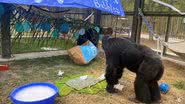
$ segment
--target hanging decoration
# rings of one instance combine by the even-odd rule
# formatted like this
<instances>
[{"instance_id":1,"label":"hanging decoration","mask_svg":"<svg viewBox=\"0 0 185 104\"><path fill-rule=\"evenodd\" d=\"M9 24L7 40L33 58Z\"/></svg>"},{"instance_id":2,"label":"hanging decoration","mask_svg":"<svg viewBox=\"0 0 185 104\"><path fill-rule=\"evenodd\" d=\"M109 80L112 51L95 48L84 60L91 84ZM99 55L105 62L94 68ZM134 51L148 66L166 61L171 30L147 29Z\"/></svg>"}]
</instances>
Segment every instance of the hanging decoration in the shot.
<instances>
[{"instance_id":1,"label":"hanging decoration","mask_svg":"<svg viewBox=\"0 0 185 104\"><path fill-rule=\"evenodd\" d=\"M33 25L33 29L36 30L41 30L42 28L41 24L39 23L37 23Z\"/></svg>"},{"instance_id":2,"label":"hanging decoration","mask_svg":"<svg viewBox=\"0 0 185 104\"><path fill-rule=\"evenodd\" d=\"M53 38L58 38L59 36L59 30L58 29L54 29L54 31L52 33Z\"/></svg>"},{"instance_id":3,"label":"hanging decoration","mask_svg":"<svg viewBox=\"0 0 185 104\"><path fill-rule=\"evenodd\" d=\"M69 24L67 23L63 23L60 28L61 33L63 33L67 34L69 32L70 28Z\"/></svg>"},{"instance_id":4,"label":"hanging decoration","mask_svg":"<svg viewBox=\"0 0 185 104\"><path fill-rule=\"evenodd\" d=\"M78 34L81 35L81 36L85 34L85 30L86 29L82 28L80 29Z\"/></svg>"},{"instance_id":5,"label":"hanging decoration","mask_svg":"<svg viewBox=\"0 0 185 104\"><path fill-rule=\"evenodd\" d=\"M74 33L73 37L76 41L78 39L80 35L79 34L77 31L76 33Z\"/></svg>"},{"instance_id":6,"label":"hanging decoration","mask_svg":"<svg viewBox=\"0 0 185 104\"><path fill-rule=\"evenodd\" d=\"M24 28L21 22L17 22L15 25L15 29L16 31L21 33L24 32Z\"/></svg>"},{"instance_id":7,"label":"hanging decoration","mask_svg":"<svg viewBox=\"0 0 185 104\"><path fill-rule=\"evenodd\" d=\"M42 23L41 25L41 29L44 31L50 31L51 27L50 23L45 22L47 23Z\"/></svg>"},{"instance_id":8,"label":"hanging decoration","mask_svg":"<svg viewBox=\"0 0 185 104\"><path fill-rule=\"evenodd\" d=\"M96 25L94 29L97 31L98 34L100 32L100 28L97 26Z\"/></svg>"},{"instance_id":9,"label":"hanging decoration","mask_svg":"<svg viewBox=\"0 0 185 104\"><path fill-rule=\"evenodd\" d=\"M31 29L31 25L29 21L25 21L23 24L24 33L25 32L29 32Z\"/></svg>"}]
</instances>

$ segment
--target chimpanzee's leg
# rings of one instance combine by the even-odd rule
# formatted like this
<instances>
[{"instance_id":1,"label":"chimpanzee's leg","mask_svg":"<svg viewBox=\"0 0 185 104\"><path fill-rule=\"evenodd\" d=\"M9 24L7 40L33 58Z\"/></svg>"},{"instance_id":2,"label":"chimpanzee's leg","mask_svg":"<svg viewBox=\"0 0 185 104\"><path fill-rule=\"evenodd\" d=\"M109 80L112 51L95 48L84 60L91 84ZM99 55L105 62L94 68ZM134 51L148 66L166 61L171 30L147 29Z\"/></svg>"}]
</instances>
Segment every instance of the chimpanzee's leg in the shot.
<instances>
[{"instance_id":1,"label":"chimpanzee's leg","mask_svg":"<svg viewBox=\"0 0 185 104\"><path fill-rule=\"evenodd\" d=\"M144 103L151 103L151 94L149 86L149 82L150 82L152 78L153 80L152 72L150 72L150 68L147 62L148 61L144 61L141 63L136 75L135 85L135 89L136 99Z\"/></svg>"},{"instance_id":2,"label":"chimpanzee's leg","mask_svg":"<svg viewBox=\"0 0 185 104\"><path fill-rule=\"evenodd\" d=\"M144 82L146 81L142 79L142 76L138 75L137 74L136 79L134 84L136 85L134 85L136 97L136 99L142 102L146 103L150 103L151 101L151 96L149 87L147 82Z\"/></svg>"},{"instance_id":3,"label":"chimpanzee's leg","mask_svg":"<svg viewBox=\"0 0 185 104\"><path fill-rule=\"evenodd\" d=\"M105 76L107 83L107 85L106 90L110 93L115 93L116 91L116 89L114 89L114 85L118 84L119 77L120 79L122 75L122 68L120 71L120 65L119 67L120 63L119 56L115 55L106 55L106 62L107 66Z\"/></svg>"},{"instance_id":4,"label":"chimpanzee's leg","mask_svg":"<svg viewBox=\"0 0 185 104\"><path fill-rule=\"evenodd\" d=\"M122 66L116 68L116 75L117 73L116 77L118 81L122 76L123 72L123 68L125 67L120 67Z\"/></svg>"},{"instance_id":5,"label":"chimpanzee's leg","mask_svg":"<svg viewBox=\"0 0 185 104\"><path fill-rule=\"evenodd\" d=\"M114 89L114 85L118 83L118 81L116 77L116 69L113 65L109 64L111 65L107 65L105 77L107 82L107 87L106 88L107 92L111 93L115 93L117 91Z\"/></svg>"},{"instance_id":6,"label":"chimpanzee's leg","mask_svg":"<svg viewBox=\"0 0 185 104\"><path fill-rule=\"evenodd\" d=\"M160 102L161 99L160 90L157 82L156 81L151 83L150 84L150 89L152 102Z\"/></svg>"}]
</instances>

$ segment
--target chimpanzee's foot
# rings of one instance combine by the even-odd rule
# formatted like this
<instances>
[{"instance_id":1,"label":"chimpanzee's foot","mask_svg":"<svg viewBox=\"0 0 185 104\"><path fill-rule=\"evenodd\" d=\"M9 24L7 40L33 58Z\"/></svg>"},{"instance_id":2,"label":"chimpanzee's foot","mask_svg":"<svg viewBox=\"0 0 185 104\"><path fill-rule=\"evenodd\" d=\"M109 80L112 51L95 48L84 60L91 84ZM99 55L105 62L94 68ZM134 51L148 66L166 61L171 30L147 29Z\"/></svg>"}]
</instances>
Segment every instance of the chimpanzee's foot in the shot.
<instances>
[{"instance_id":1,"label":"chimpanzee's foot","mask_svg":"<svg viewBox=\"0 0 185 104\"><path fill-rule=\"evenodd\" d=\"M156 101L152 101L152 104L161 104L162 102L162 100L158 100Z\"/></svg>"},{"instance_id":2,"label":"chimpanzee's foot","mask_svg":"<svg viewBox=\"0 0 185 104\"><path fill-rule=\"evenodd\" d=\"M142 103L134 97L130 97L129 99L131 102L138 103Z\"/></svg>"},{"instance_id":3,"label":"chimpanzee's foot","mask_svg":"<svg viewBox=\"0 0 185 104\"><path fill-rule=\"evenodd\" d=\"M107 86L106 89L107 92L112 93L118 93L118 90L116 89L112 86Z\"/></svg>"}]
</instances>

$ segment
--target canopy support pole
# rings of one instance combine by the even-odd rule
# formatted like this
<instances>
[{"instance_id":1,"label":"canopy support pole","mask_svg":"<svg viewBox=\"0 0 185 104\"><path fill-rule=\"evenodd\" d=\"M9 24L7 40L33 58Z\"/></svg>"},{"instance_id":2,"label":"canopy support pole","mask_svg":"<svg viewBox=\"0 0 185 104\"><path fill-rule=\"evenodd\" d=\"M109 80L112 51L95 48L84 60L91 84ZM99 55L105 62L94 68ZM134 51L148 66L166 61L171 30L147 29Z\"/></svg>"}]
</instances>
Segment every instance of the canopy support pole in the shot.
<instances>
[{"instance_id":1,"label":"canopy support pole","mask_svg":"<svg viewBox=\"0 0 185 104\"><path fill-rule=\"evenodd\" d=\"M2 58L11 58L11 41L10 26L10 19L11 11L9 9L10 5L8 4L3 4L4 7L6 11L5 12L2 16L1 21L1 39L2 53Z\"/></svg>"}]
</instances>

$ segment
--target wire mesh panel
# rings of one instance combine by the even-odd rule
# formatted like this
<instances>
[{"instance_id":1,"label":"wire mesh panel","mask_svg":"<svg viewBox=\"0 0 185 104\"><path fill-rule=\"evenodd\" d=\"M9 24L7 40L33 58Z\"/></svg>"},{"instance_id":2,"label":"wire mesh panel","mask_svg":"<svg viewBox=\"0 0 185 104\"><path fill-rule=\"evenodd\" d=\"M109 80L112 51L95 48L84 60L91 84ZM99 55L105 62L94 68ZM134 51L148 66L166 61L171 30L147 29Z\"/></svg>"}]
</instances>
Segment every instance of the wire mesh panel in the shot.
<instances>
[{"instance_id":1,"label":"wire mesh panel","mask_svg":"<svg viewBox=\"0 0 185 104\"><path fill-rule=\"evenodd\" d=\"M15 5L9 8L12 10L11 23L10 32L11 30L11 40L12 52L15 53L42 51L45 51L46 48L43 47L49 47L52 51L52 48L63 49L68 49L74 46L75 45L75 41L77 37L74 36L75 31L79 30L82 27L87 27L92 25L83 21L84 10L67 8L64 9L60 8L37 7L30 6Z\"/></svg>"}]
</instances>

